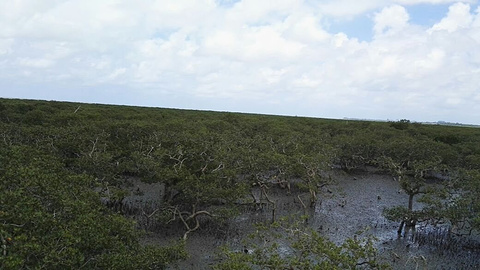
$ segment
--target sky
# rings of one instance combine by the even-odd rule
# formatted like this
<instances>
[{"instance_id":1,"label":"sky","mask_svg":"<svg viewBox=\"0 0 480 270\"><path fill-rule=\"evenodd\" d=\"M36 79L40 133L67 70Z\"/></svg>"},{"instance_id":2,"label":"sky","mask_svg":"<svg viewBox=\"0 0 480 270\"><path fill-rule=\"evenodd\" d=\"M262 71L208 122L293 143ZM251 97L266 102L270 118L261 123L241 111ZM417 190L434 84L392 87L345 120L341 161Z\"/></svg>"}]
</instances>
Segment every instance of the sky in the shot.
<instances>
[{"instance_id":1,"label":"sky","mask_svg":"<svg viewBox=\"0 0 480 270\"><path fill-rule=\"evenodd\" d=\"M444 121L480 125L480 0L461 1L441 0L144 0L0 0L0 97L128 105L331 118L351 118L385 120Z\"/></svg>"}]
</instances>

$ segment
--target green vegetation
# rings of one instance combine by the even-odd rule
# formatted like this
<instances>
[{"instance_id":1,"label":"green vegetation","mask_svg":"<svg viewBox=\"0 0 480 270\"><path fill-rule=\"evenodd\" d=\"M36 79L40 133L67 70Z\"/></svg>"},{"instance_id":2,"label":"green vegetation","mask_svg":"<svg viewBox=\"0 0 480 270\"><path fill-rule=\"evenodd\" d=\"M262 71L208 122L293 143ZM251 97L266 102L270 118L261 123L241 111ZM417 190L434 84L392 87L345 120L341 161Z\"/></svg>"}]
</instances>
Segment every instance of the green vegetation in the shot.
<instances>
[{"instance_id":1,"label":"green vegetation","mask_svg":"<svg viewBox=\"0 0 480 270\"><path fill-rule=\"evenodd\" d=\"M0 162L1 166L0 179L2 190L0 198L0 233L3 244L0 264L2 269L23 269L36 268L59 269L73 268L104 269L107 264L110 269L162 268L168 263L186 257L181 244L166 248L140 246L137 240L138 234L132 221L108 210L101 204L99 195L93 191L95 179L89 175L72 173L64 169L60 161L54 156L46 154L30 146L15 146L1 147ZM157 259L150 259L153 254Z\"/></svg>"},{"instance_id":2,"label":"green vegetation","mask_svg":"<svg viewBox=\"0 0 480 270\"><path fill-rule=\"evenodd\" d=\"M298 218L292 217L285 217L269 226L258 226L256 233L252 234L248 241L245 243L244 250L240 252L231 250L224 248L220 255L224 260L213 268L219 270L242 269L355 269L360 267L363 269L389 269L388 265L379 263L376 258L376 250L373 245L373 239L369 238L360 240L356 238L348 239L341 245L337 245L327 240L314 230L305 227L302 217ZM268 241L273 238L278 241Z\"/></svg>"},{"instance_id":3,"label":"green vegetation","mask_svg":"<svg viewBox=\"0 0 480 270\"><path fill-rule=\"evenodd\" d=\"M277 224L275 202L269 193L272 187L282 187L288 193L293 185L305 191L305 197L299 197L305 209L314 206L318 199L320 187L331 184L327 172L337 165L348 172L372 166L382 169L398 179L410 203L386 210L386 216L408 226L420 222L447 222L459 232L480 230L480 128L423 125L404 120L392 123L335 120L214 112L21 100L0 99L0 269L40 268L57 269L73 268L96 269L160 269L187 256L183 246L189 235L202 228L206 220L220 224L234 215L242 204L271 204L273 224ZM125 187L132 177L147 183L160 183L165 189L161 207L149 210L137 209L163 227L176 226L183 228L183 240L161 247L144 246L139 243L140 226L120 208L110 206L122 204L129 191ZM280 266L313 268L316 262L326 263L333 260L324 247L336 250L340 261L333 261L332 268L348 265L351 269L363 262L373 267L375 263L371 261L374 251L361 240L350 240L338 247L312 231L304 231L309 236L291 239L292 246L303 256L278 258ZM224 266L235 262L237 255L226 252ZM416 197L425 204L423 208L415 210L413 202ZM262 195L259 199L250 191L259 187ZM248 265L265 265L248 257ZM448 180L434 178L443 173ZM311 247L312 253L305 253L304 247ZM274 258L261 254L263 258Z\"/></svg>"}]
</instances>

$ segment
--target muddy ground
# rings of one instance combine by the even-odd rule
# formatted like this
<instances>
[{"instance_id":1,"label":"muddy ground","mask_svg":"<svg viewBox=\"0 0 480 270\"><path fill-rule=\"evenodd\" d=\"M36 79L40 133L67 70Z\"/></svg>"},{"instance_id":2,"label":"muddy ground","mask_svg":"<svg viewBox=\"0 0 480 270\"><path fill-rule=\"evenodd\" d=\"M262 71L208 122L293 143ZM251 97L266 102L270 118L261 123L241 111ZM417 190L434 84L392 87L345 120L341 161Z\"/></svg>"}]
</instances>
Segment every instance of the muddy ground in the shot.
<instances>
[{"instance_id":1,"label":"muddy ground","mask_svg":"<svg viewBox=\"0 0 480 270\"><path fill-rule=\"evenodd\" d=\"M447 237L446 228L434 229L427 226L417 225L414 233L410 231L399 237L397 233L399 223L388 221L381 215L384 208L399 205L407 205L408 197L400 189L399 183L390 176L372 171L348 174L342 171L335 171L330 174L337 183L323 189L320 194L320 199L312 209L308 210L309 217L308 225L336 243L340 243L362 230L361 236L375 236L380 259L392 265L393 269L480 269L480 250L476 242L467 243L468 239L460 238L451 239ZM187 243L187 249L190 255L189 259L171 268L174 269L209 269L216 261L215 253L221 245L226 245L238 250L242 250L243 246L241 239L251 233L256 222L266 222L271 219L271 210L266 207L262 210L247 209L223 227L213 226L209 228L205 227L190 234ZM308 194L302 193L298 190L292 189L292 194L287 194L286 190L280 189L271 189L270 194L271 198L277 202L277 217L295 214L304 214L304 209L297 196L308 202ZM154 233L148 233L142 241L148 244L163 244L181 237L183 233L181 226Z\"/></svg>"}]
</instances>

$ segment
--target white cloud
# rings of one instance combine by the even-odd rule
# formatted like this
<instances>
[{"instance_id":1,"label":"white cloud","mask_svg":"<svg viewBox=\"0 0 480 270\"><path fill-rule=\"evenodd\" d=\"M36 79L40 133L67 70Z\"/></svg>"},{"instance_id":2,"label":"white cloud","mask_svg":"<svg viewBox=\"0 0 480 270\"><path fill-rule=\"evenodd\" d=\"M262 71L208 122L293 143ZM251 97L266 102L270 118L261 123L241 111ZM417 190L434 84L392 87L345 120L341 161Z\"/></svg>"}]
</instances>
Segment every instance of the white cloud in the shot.
<instances>
[{"instance_id":1,"label":"white cloud","mask_svg":"<svg viewBox=\"0 0 480 270\"><path fill-rule=\"evenodd\" d=\"M125 68L118 68L111 72L105 79L106 81L110 81L119 79L119 77L126 73L127 69Z\"/></svg>"},{"instance_id":2,"label":"white cloud","mask_svg":"<svg viewBox=\"0 0 480 270\"><path fill-rule=\"evenodd\" d=\"M444 18L438 23L433 26L429 32L441 30L445 30L449 32L457 31L455 30L459 29L466 28L470 26L473 20L473 17L470 12L470 5L462 3L457 3L449 7L449 11L446 17Z\"/></svg>"},{"instance_id":3,"label":"white cloud","mask_svg":"<svg viewBox=\"0 0 480 270\"><path fill-rule=\"evenodd\" d=\"M446 55L444 51L442 49L434 48L430 51L426 57L420 58L414 62L414 66L419 73L423 70L429 71L427 70L429 70L438 68L442 66L443 62L444 59Z\"/></svg>"},{"instance_id":4,"label":"white cloud","mask_svg":"<svg viewBox=\"0 0 480 270\"><path fill-rule=\"evenodd\" d=\"M45 68L53 66L54 62L48 59L36 58L20 58L19 60L18 58L18 63L20 66L38 68Z\"/></svg>"},{"instance_id":5,"label":"white cloud","mask_svg":"<svg viewBox=\"0 0 480 270\"><path fill-rule=\"evenodd\" d=\"M480 27L480 6L478 6L475 12L476 14L474 20L472 24L473 27Z\"/></svg>"},{"instance_id":6,"label":"white cloud","mask_svg":"<svg viewBox=\"0 0 480 270\"><path fill-rule=\"evenodd\" d=\"M0 38L0 55L11 53L13 49L12 48L13 42L14 44L14 39L10 38L8 39L4 39Z\"/></svg>"},{"instance_id":7,"label":"white cloud","mask_svg":"<svg viewBox=\"0 0 480 270\"><path fill-rule=\"evenodd\" d=\"M221 5L215 0L187 0L171 1L159 0L131 1L60 0L45 1L24 0L0 3L0 82L38 82L93 86L114 85L129 89L139 101L143 95L146 103L166 96L209 99L211 104L234 99L236 108L250 108L262 112L265 104L272 104L270 113L287 113L334 117L404 118L416 114L426 117L451 117L442 108L458 108L457 117L467 117L468 113L461 108L477 107L480 63L480 16L478 7L472 13L473 5L446 0L428 1L400 0L396 1L378 0L355 1L351 0L319 1L294 0L268 1L245 0ZM374 36L371 41L360 41L343 33L329 32L324 24L328 16L338 20L369 13L374 24ZM452 3L447 14L430 29L412 24L405 6L419 3ZM174 108L182 104L172 104Z\"/></svg>"},{"instance_id":8,"label":"white cloud","mask_svg":"<svg viewBox=\"0 0 480 270\"><path fill-rule=\"evenodd\" d=\"M398 0L394 2L396 2L400 4L410 5L417 4L443 4L456 3L460 1L456 0ZM460 2L467 3L475 3L478 1L474 0L464 0Z\"/></svg>"},{"instance_id":9,"label":"white cloud","mask_svg":"<svg viewBox=\"0 0 480 270\"><path fill-rule=\"evenodd\" d=\"M374 20L375 24L374 26L374 30L377 35L385 32L386 31L398 31L407 26L408 24L409 16L405 8L398 5L394 5L389 7L384 8L381 12L375 14Z\"/></svg>"},{"instance_id":10,"label":"white cloud","mask_svg":"<svg viewBox=\"0 0 480 270\"><path fill-rule=\"evenodd\" d=\"M339 34L335 34L333 40L332 38L332 42L336 48L341 47L346 41L348 41L348 36L344 33L337 33Z\"/></svg>"},{"instance_id":11,"label":"white cloud","mask_svg":"<svg viewBox=\"0 0 480 270\"><path fill-rule=\"evenodd\" d=\"M326 1L322 1L316 2L316 6L325 14L329 16L333 16L337 18L350 18L353 16L367 12L376 8L384 6L388 4L381 0L365 0L361 1L355 0L330 0Z\"/></svg>"},{"instance_id":12,"label":"white cloud","mask_svg":"<svg viewBox=\"0 0 480 270\"><path fill-rule=\"evenodd\" d=\"M285 35L290 38L297 41L306 43L323 42L327 40L331 35L321 27L319 18L311 14L296 14L287 18L283 24L283 28L285 29Z\"/></svg>"},{"instance_id":13,"label":"white cloud","mask_svg":"<svg viewBox=\"0 0 480 270\"><path fill-rule=\"evenodd\" d=\"M326 15L333 16L339 19L348 19L354 16L368 12L373 10L380 9L386 6L396 5L394 4L403 5L432 4L444 4L455 3L459 0L364 0L360 1L356 0L326 0L324 1L312 1L316 7L320 9L322 13ZM477 0L466 0L462 3L477 3Z\"/></svg>"},{"instance_id":14,"label":"white cloud","mask_svg":"<svg viewBox=\"0 0 480 270\"><path fill-rule=\"evenodd\" d=\"M280 82L282 78L282 77L287 71L285 68L279 69L278 70L270 68L265 68L261 70L261 74L264 78L265 82L268 84L276 84Z\"/></svg>"},{"instance_id":15,"label":"white cloud","mask_svg":"<svg viewBox=\"0 0 480 270\"><path fill-rule=\"evenodd\" d=\"M231 10L227 11L226 18L228 21L239 22L242 24L260 24L271 23L277 21L292 13L302 8L303 1L299 0L265 0L261 1L255 0L243 0L235 4Z\"/></svg>"}]
</instances>

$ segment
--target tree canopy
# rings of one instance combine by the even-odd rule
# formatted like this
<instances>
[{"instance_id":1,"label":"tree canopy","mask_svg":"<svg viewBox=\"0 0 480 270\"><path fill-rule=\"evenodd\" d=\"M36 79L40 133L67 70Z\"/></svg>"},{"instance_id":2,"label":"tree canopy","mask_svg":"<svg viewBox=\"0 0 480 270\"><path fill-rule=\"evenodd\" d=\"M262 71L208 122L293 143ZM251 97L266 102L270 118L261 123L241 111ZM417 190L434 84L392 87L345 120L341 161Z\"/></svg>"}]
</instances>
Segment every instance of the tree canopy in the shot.
<instances>
[{"instance_id":1,"label":"tree canopy","mask_svg":"<svg viewBox=\"0 0 480 270\"><path fill-rule=\"evenodd\" d=\"M178 226L183 228L183 238L188 242L188 236L201 229L203 219L218 221L230 218L255 188L260 188L274 210L276 203L269 198L269 188L279 185L289 191L291 186L303 190L313 206L319 197L319 188L332 183L326 172L335 168L353 171L373 166L395 176L409 197L424 196L425 207L418 211L409 205L396 208L397 214L418 220L443 220L455 226L475 230L480 228L479 194L480 190L480 128L426 125L403 120L391 123L337 120L215 112L24 100L0 99L0 236L2 244L0 269L34 268L78 268L101 269L108 265L113 269L163 268L186 256L182 241L161 248L141 245L138 236L140 232L138 221L107 205L98 188L106 187L113 191L107 199L122 204L129 191L125 187L129 179L134 178L146 183L157 183L165 188L162 204L144 216L159 222L159 226ZM433 191L427 182L443 173L446 180L436 180L444 186ZM341 254L347 254L352 247L348 246L331 246ZM298 245L317 247L307 239L298 238ZM297 263L307 263L308 258L322 255L305 252L306 259ZM316 233L307 232L318 244L323 242ZM277 221L273 210L271 222Z\"/></svg>"}]
</instances>

